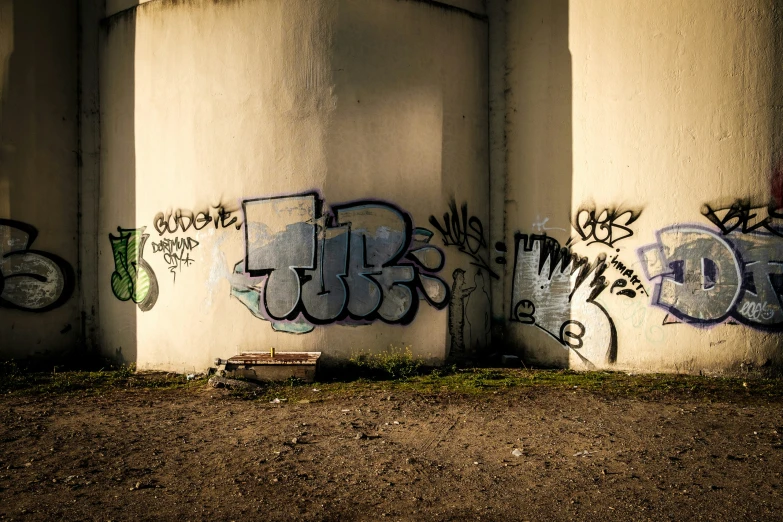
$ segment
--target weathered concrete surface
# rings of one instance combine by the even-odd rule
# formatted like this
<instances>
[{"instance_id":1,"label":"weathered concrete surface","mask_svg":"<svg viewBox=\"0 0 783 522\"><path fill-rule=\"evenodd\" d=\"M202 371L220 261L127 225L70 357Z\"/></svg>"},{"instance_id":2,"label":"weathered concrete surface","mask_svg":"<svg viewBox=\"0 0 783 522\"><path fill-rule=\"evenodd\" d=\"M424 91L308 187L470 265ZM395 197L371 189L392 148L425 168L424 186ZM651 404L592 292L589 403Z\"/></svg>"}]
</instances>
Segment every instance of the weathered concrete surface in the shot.
<instances>
[{"instance_id":1,"label":"weathered concrete surface","mask_svg":"<svg viewBox=\"0 0 783 522\"><path fill-rule=\"evenodd\" d=\"M145 368L203 369L215 358L274 346L280 350L321 350L326 358L347 357L359 351L409 346L415 354L434 361L443 360L448 348L448 313L420 300L401 326L373 319L369 325L285 326L313 330L305 335L276 332L262 314L237 265L254 244L257 230L242 223L242 201L316 191L324 210L342 202L383 200L410 215L412 227L429 227L429 215L442 216L451 197L469 203L470 213L488 224L486 22L463 12L418 2L343 0L339 2L284 1L192 2L151 2L109 18L104 25L101 65L101 125L100 300L101 344L104 351ZM153 308L143 311L131 301L119 301L110 283L117 267L107 237L118 229L144 229L149 236L142 256L157 279L158 296ZM173 232L156 228L156 214L211 208L212 217L229 210L236 224ZM171 269L160 241L192 239L191 263ZM445 298L454 270L471 260L453 248L439 273ZM288 213L263 214L262 210L247 215L264 215L263 227L283 232ZM489 302L489 289L484 303L470 309L483 324ZM380 309L390 323L398 311ZM277 250L293 248L287 239ZM433 236L431 245L441 245L440 236ZM411 305L408 297L399 306Z\"/></svg>"},{"instance_id":2,"label":"weathered concrete surface","mask_svg":"<svg viewBox=\"0 0 783 522\"><path fill-rule=\"evenodd\" d=\"M518 0L507 3L507 101L508 175L505 240L513 260L514 233L550 235L564 245L570 236L575 253L592 261L606 254L608 287L597 299L603 310L586 301L589 290L568 302L568 290L544 290L535 298L537 323L548 331L511 321L508 330L510 345L523 346L526 357L535 364L697 372L738 366L743 361L758 365L783 360L776 314L780 307L778 291L773 291L777 260L783 253L781 238L760 227L765 234L764 269L754 273L756 288L747 285L756 255L742 245L742 226L728 236L728 247L721 246L725 234L702 213L705 208L727 209L738 200L747 200L751 207L780 207L781 96L781 11L777 2L765 0L723 2L709 5L700 2L582 1L541 2ZM676 262L687 260L685 275L689 286L669 286L659 301L655 286L671 276L647 278L638 248L657 243L656 232L674 225L679 230L694 225L708 229L701 247L686 235L670 236L666 250ZM596 235L583 239L573 224L594 212L597 219L605 209L641 211L637 219L620 233L630 214L597 231L605 236L611 230L628 238L595 242ZM570 350L559 345L557 327L568 321L584 325L583 347ZM504 310L513 317L515 306L534 291L522 285L523 292L514 294L514 264L507 265ZM634 286L637 296L629 299L610 287L630 269L648 295ZM681 320L688 314L704 324L662 324ZM615 340L616 364L606 354L610 337ZM765 318L753 314L745 299L752 299ZM566 301L546 304L556 294ZM772 297L762 298L753 293L760 289ZM610 264L615 257L626 269ZM554 328L545 324L548 318L558 323ZM668 310L657 304L670 299ZM745 325L724 325L727 320ZM545 278L535 284L549 285Z\"/></svg>"},{"instance_id":3,"label":"weathered concrete surface","mask_svg":"<svg viewBox=\"0 0 783 522\"><path fill-rule=\"evenodd\" d=\"M0 281L5 280L5 288L0 291L0 358L18 358L57 354L76 347L80 330L80 313L78 292L68 291L75 284L74 277L59 270L58 263L74 271L78 263L77 225L78 221L77 54L77 2L73 0L50 2L35 0L1 0L0 5L0 219L18 222L0 224L0 252L6 257L0 264ZM39 232L33 243L13 240L22 237L18 226L33 227ZM32 248L44 254L23 254L23 250ZM42 313L34 312L54 305L58 307ZM44 281L22 275L32 273ZM59 256L57 263L46 256ZM60 296L68 299L58 304Z\"/></svg>"}]
</instances>

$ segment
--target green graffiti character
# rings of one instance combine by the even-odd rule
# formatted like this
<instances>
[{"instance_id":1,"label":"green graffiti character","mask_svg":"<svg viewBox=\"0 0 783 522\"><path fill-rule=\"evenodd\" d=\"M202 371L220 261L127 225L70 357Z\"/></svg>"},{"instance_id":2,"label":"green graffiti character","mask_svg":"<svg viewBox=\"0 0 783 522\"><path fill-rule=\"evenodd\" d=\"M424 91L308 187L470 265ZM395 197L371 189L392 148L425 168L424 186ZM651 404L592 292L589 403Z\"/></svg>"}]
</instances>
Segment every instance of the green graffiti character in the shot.
<instances>
[{"instance_id":1,"label":"green graffiti character","mask_svg":"<svg viewBox=\"0 0 783 522\"><path fill-rule=\"evenodd\" d=\"M118 236L109 234L115 265L115 270L111 276L111 284L114 295L121 301L131 300L138 305L141 311L146 312L153 308L157 300L158 294L158 283L154 272L149 264L142 258L144 246L149 236L143 233L146 227L142 227L138 229L125 229L118 227Z\"/></svg>"}]
</instances>

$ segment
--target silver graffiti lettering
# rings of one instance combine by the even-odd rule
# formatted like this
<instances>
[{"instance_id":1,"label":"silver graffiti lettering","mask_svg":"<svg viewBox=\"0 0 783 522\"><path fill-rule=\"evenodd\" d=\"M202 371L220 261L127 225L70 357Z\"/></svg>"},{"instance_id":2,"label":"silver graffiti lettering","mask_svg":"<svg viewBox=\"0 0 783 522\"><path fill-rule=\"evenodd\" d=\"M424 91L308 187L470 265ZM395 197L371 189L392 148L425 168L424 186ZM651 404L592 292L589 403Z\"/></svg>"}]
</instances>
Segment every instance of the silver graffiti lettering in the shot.
<instances>
[{"instance_id":1,"label":"silver graffiti lettering","mask_svg":"<svg viewBox=\"0 0 783 522\"><path fill-rule=\"evenodd\" d=\"M231 291L255 316L272 322L275 330L304 334L315 325L344 321L351 324L366 324L377 319L390 323L406 323L412 320L422 298L440 310L448 304L450 290L441 279L433 275L443 267L443 254L438 248L427 245L433 233L425 229L413 229L408 215L388 203L366 202L335 206L330 214L321 211L322 203L315 193L243 201L246 242L246 260L235 265Z\"/></svg>"},{"instance_id":2,"label":"silver graffiti lettering","mask_svg":"<svg viewBox=\"0 0 783 522\"><path fill-rule=\"evenodd\" d=\"M612 319L596 299L608 284L603 275L607 267L605 255L599 255L592 264L584 257L580 257L567 248L563 248L555 239L542 235L517 234L516 239L516 253L513 279L511 320L540 328L555 339L566 349L570 349L589 366L595 361L612 363L616 361L617 347L616 332Z\"/></svg>"},{"instance_id":3,"label":"silver graffiti lettering","mask_svg":"<svg viewBox=\"0 0 783 522\"><path fill-rule=\"evenodd\" d=\"M718 232L696 225L674 225L657 232L658 243L639 248L638 253L647 278L656 282L652 302L686 323L699 324L713 324L732 318L749 325L761 327L778 327L783 325L783 312L780 297L783 280L783 240L777 235L769 233L743 233L739 230L723 235Z\"/></svg>"},{"instance_id":4,"label":"silver graffiti lettering","mask_svg":"<svg viewBox=\"0 0 783 522\"><path fill-rule=\"evenodd\" d=\"M0 307L5 307L34 312L43 312L60 306L70 297L74 287L74 280L70 265L59 257L47 252L29 249L37 237L37 231L34 227L18 221L0 219Z\"/></svg>"}]
</instances>

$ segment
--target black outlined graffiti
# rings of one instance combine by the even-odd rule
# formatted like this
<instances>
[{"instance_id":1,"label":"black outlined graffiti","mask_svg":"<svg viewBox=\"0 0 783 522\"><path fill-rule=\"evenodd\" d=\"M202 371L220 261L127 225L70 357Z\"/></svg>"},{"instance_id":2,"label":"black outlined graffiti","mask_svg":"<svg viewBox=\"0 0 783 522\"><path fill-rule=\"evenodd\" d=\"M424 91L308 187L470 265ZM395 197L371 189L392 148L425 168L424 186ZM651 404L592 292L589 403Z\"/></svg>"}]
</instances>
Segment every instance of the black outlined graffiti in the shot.
<instances>
[{"instance_id":1,"label":"black outlined graffiti","mask_svg":"<svg viewBox=\"0 0 783 522\"><path fill-rule=\"evenodd\" d=\"M587 245L598 243L613 247L616 243L633 235L630 225L638 219L641 214L641 210L635 210L615 208L604 209L600 213L596 209L582 208L577 212L572 224L582 241L588 241Z\"/></svg>"},{"instance_id":2,"label":"black outlined graffiti","mask_svg":"<svg viewBox=\"0 0 783 522\"><path fill-rule=\"evenodd\" d=\"M726 235L739 228L742 233L750 233L763 228L774 235L783 236L783 208L776 208L775 202L768 205L753 207L748 200L737 200L730 207L713 209L710 205L705 204L701 210L702 214L720 230L722 234Z\"/></svg>"},{"instance_id":3,"label":"black outlined graffiti","mask_svg":"<svg viewBox=\"0 0 783 522\"><path fill-rule=\"evenodd\" d=\"M652 304L665 309L668 313L686 323L705 326L727 322L732 318L743 324L757 328L779 331L783 328L783 308L781 300L783 293L783 240L776 234L755 232L744 234L736 232L724 235L700 225L672 225L657 232L657 242L638 249L638 255L647 278L656 283L651 298Z\"/></svg>"},{"instance_id":4,"label":"black outlined graffiti","mask_svg":"<svg viewBox=\"0 0 783 522\"><path fill-rule=\"evenodd\" d=\"M190 253L199 245L199 242L192 238L176 238L172 239L164 238L159 241L151 243L153 253L162 253L165 261L176 282L176 274L181 271L183 267L187 267L196 262L190 257Z\"/></svg>"},{"instance_id":5,"label":"black outlined graffiti","mask_svg":"<svg viewBox=\"0 0 783 522\"><path fill-rule=\"evenodd\" d=\"M619 271L622 276L628 279L618 279L610 286L610 293L625 296L631 298L635 298L638 291L648 296L648 294L641 281L631 268L618 259L617 254L611 258L610 263L612 267ZM626 288L629 284L632 288ZM614 289L619 289L616 293Z\"/></svg>"},{"instance_id":6,"label":"black outlined graffiti","mask_svg":"<svg viewBox=\"0 0 783 522\"><path fill-rule=\"evenodd\" d=\"M0 307L9 308L32 312L44 312L59 307L69 299L73 292L75 285L74 273L69 263L54 254L30 248L38 236L37 228L22 222L6 219L0 219Z\"/></svg>"},{"instance_id":7,"label":"black outlined graffiti","mask_svg":"<svg viewBox=\"0 0 783 522\"><path fill-rule=\"evenodd\" d=\"M473 290L467 297L465 305L465 329L468 340L468 345L472 351L481 353L490 345L490 339L491 321L490 316L491 302L488 289L488 284L481 269L477 269L473 279Z\"/></svg>"},{"instance_id":8,"label":"black outlined graffiti","mask_svg":"<svg viewBox=\"0 0 783 522\"><path fill-rule=\"evenodd\" d=\"M592 263L560 245L555 239L541 235L515 234L516 250L512 288L512 298L511 321L534 326L546 332L561 345L577 354L582 361L589 366L595 361L615 363L617 355L617 337L614 323L607 310L595 299L609 286L603 274L607 267L605 254L600 254Z\"/></svg>"},{"instance_id":9,"label":"black outlined graffiti","mask_svg":"<svg viewBox=\"0 0 783 522\"><path fill-rule=\"evenodd\" d=\"M143 250L149 235L144 233L145 227L137 229L126 229L118 227L118 236L109 234L115 265L115 269L111 276L111 284L114 295L121 301L131 300L138 305L139 309L143 312L151 310L157 301L159 289L157 279L154 272L150 266L143 258Z\"/></svg>"},{"instance_id":10,"label":"black outlined graffiti","mask_svg":"<svg viewBox=\"0 0 783 522\"><path fill-rule=\"evenodd\" d=\"M487 249L482 222L475 216L469 216L467 203L463 203L458 214L456 202L452 200L449 204L450 212L443 213L443 222L442 226L434 215L429 218L430 224L441 234L444 246L457 246L460 251L470 256L474 260L471 264L484 270L493 278L499 279L498 275L490 269L487 262L481 254L482 249Z\"/></svg>"},{"instance_id":11,"label":"black outlined graffiti","mask_svg":"<svg viewBox=\"0 0 783 522\"><path fill-rule=\"evenodd\" d=\"M507 248L505 243L500 241L495 243L495 251L497 255L495 259L495 262L504 266L507 262L506 258Z\"/></svg>"},{"instance_id":12,"label":"black outlined graffiti","mask_svg":"<svg viewBox=\"0 0 783 522\"><path fill-rule=\"evenodd\" d=\"M254 199L243 201L245 229L245 259L236 264L232 292L256 317L273 322L273 329L294 333L304 333L312 330L314 326L334 323L365 324L377 320L394 324L408 324L415 318L421 298L439 310L449 303L449 288L435 273L441 270L445 261L442 252L429 244L433 233L427 229L413 228L410 216L391 204L367 201L331 206L331 212L324 212L322 200L315 192L296 195Z\"/></svg>"},{"instance_id":13,"label":"black outlined graffiti","mask_svg":"<svg viewBox=\"0 0 783 522\"><path fill-rule=\"evenodd\" d=\"M468 297L475 289L475 287L468 287L465 280L465 270L458 268L453 271L453 280L448 314L450 341L450 351L448 355L453 357L465 354L466 350L466 346L464 334L465 326L465 302Z\"/></svg>"},{"instance_id":14,"label":"black outlined graffiti","mask_svg":"<svg viewBox=\"0 0 783 522\"><path fill-rule=\"evenodd\" d=\"M196 211L179 209L165 213L160 211L153 219L154 227L160 236L166 233L186 232L191 228L197 231L201 230L211 224L217 229L233 227L237 230L241 229L242 223L238 218L239 208L228 208L220 203L216 206L210 206L204 209Z\"/></svg>"}]
</instances>

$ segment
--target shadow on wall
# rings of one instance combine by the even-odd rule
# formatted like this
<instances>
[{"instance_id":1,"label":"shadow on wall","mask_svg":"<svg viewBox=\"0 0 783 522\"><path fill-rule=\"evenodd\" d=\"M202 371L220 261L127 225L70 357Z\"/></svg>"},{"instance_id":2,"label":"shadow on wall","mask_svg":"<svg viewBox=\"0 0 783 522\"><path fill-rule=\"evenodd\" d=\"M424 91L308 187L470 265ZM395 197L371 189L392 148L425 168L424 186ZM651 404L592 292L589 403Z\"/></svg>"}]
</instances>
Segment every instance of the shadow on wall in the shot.
<instances>
[{"instance_id":1,"label":"shadow on wall","mask_svg":"<svg viewBox=\"0 0 783 522\"><path fill-rule=\"evenodd\" d=\"M103 353L125 364L137 362L137 314L152 310L157 299L158 287L156 275L145 260L145 254L149 256L149 231L142 227L137 228L136 203L135 68L136 9L129 9L104 19L101 24L100 88L101 98L101 162L99 248L99 303L101 322L99 342Z\"/></svg>"},{"instance_id":2,"label":"shadow on wall","mask_svg":"<svg viewBox=\"0 0 783 522\"><path fill-rule=\"evenodd\" d=\"M0 0L0 358L58 358L78 347L80 321L74 269L78 258L77 230L77 122L77 1L73 0L57 2Z\"/></svg>"},{"instance_id":3,"label":"shadow on wall","mask_svg":"<svg viewBox=\"0 0 783 522\"><path fill-rule=\"evenodd\" d=\"M581 317L579 310L592 308L593 289L589 278L572 281L568 274L579 267L586 272L595 267L586 266L567 249L570 227L573 170L572 137L572 61L569 46L569 1L518 0L509 2L507 9L508 49L506 83L508 91L506 128L508 144L508 232L514 232L512 242L498 245L499 252L505 250L511 281L510 301L506 304L510 314L510 337L520 339L526 359L538 365L569 368L570 352L582 354L602 349L597 346L606 344L609 327L586 330L587 318ZM594 313L588 310L594 324Z\"/></svg>"},{"instance_id":4,"label":"shadow on wall","mask_svg":"<svg viewBox=\"0 0 783 522\"><path fill-rule=\"evenodd\" d=\"M776 59L773 63L773 78L770 84L770 102L773 107L773 120L770 127L772 135L770 141L773 147L771 171L771 192L773 201L778 209L783 207L783 58L783 10L783 0L776 0L773 5L772 23L775 24L771 32L774 37L774 55Z\"/></svg>"}]
</instances>

